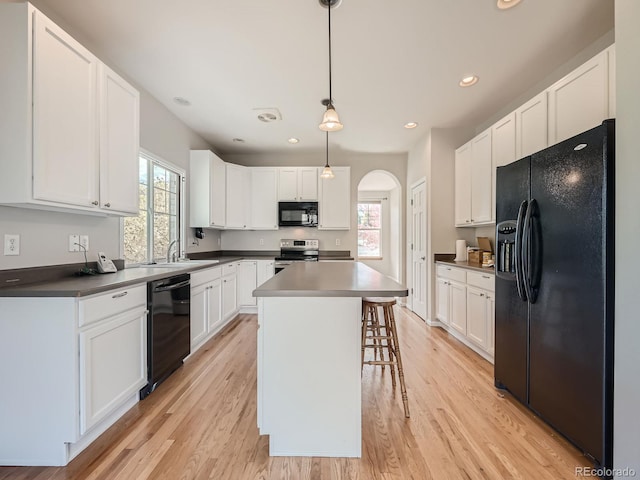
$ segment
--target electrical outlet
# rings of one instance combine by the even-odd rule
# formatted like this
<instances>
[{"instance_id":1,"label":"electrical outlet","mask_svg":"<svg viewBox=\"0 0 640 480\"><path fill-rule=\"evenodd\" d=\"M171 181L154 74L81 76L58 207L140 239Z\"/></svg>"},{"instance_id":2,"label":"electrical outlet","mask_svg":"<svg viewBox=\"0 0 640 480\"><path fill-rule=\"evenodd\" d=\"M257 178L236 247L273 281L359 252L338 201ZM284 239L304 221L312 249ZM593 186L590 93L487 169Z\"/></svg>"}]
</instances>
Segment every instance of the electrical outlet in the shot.
<instances>
[{"instance_id":1,"label":"electrical outlet","mask_svg":"<svg viewBox=\"0 0 640 480\"><path fill-rule=\"evenodd\" d=\"M221 239L222 238L218 237L217 242L218 246L221 246Z\"/></svg>"},{"instance_id":2,"label":"electrical outlet","mask_svg":"<svg viewBox=\"0 0 640 480\"><path fill-rule=\"evenodd\" d=\"M338 237L335 241L335 245L338 246L340 246L341 245L341 241Z\"/></svg>"},{"instance_id":3,"label":"electrical outlet","mask_svg":"<svg viewBox=\"0 0 640 480\"><path fill-rule=\"evenodd\" d=\"M264 239L260 238L259 240L259 244L260 246L264 246Z\"/></svg>"},{"instance_id":4,"label":"electrical outlet","mask_svg":"<svg viewBox=\"0 0 640 480\"><path fill-rule=\"evenodd\" d=\"M20 254L20 234L4 234L4 256L14 256Z\"/></svg>"},{"instance_id":5,"label":"electrical outlet","mask_svg":"<svg viewBox=\"0 0 640 480\"><path fill-rule=\"evenodd\" d=\"M87 235L80 235L79 238L79 242L82 247L84 247L85 252L86 251L89 251L89 236Z\"/></svg>"},{"instance_id":6,"label":"electrical outlet","mask_svg":"<svg viewBox=\"0 0 640 480\"><path fill-rule=\"evenodd\" d=\"M77 245L79 242L79 235L77 234L70 234L69 236L69 240L68 251L71 252L76 252L80 251L80 249L79 245Z\"/></svg>"}]
</instances>

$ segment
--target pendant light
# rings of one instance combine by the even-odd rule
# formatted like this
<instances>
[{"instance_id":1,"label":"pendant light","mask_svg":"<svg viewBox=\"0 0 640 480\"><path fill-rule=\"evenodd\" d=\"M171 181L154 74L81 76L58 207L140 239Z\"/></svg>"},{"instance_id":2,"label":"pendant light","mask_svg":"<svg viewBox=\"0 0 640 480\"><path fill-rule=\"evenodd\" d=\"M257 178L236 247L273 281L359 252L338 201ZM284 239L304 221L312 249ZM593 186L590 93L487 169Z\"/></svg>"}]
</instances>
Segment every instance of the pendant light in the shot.
<instances>
[{"instance_id":1,"label":"pendant light","mask_svg":"<svg viewBox=\"0 0 640 480\"><path fill-rule=\"evenodd\" d=\"M321 178L326 179L330 179L334 178L334 173L333 173L329 164L329 150L328 143L329 133L327 130L326 135L326 163L320 176Z\"/></svg>"},{"instance_id":2,"label":"pendant light","mask_svg":"<svg viewBox=\"0 0 640 480\"><path fill-rule=\"evenodd\" d=\"M333 6L338 4L340 0L320 0L320 3L328 9L328 28L329 50L329 98L322 101L322 104L327 107L322 119L322 123L318 126L322 130L328 132L338 131L342 129L343 125L340 121L332 102L332 71L331 26L331 10Z\"/></svg>"}]
</instances>

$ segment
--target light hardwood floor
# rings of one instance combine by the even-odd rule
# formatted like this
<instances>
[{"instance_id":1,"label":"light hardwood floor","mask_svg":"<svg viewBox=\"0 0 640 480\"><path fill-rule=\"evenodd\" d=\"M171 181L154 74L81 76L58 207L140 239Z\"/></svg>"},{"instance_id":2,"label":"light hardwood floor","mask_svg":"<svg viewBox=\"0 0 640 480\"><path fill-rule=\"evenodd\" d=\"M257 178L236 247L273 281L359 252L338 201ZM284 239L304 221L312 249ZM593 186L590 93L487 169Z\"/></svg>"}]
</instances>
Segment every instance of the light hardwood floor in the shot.
<instances>
[{"instance_id":1,"label":"light hardwood floor","mask_svg":"<svg viewBox=\"0 0 640 480\"><path fill-rule=\"evenodd\" d=\"M383 375L379 367L365 366L363 377L363 455L361 459L268 457L268 438L259 436L256 424L256 316L242 314L223 332L203 347L149 397L139 404L65 468L44 467L0 467L0 479L50 480L109 479L186 479L246 480L261 479L385 479L520 479L553 480L573 478L575 466L590 466L579 452L522 406L493 388L493 366L438 328L429 328L417 317L404 309L396 308L397 318L412 418L405 420L399 389L393 394L388 370Z\"/></svg>"}]
</instances>

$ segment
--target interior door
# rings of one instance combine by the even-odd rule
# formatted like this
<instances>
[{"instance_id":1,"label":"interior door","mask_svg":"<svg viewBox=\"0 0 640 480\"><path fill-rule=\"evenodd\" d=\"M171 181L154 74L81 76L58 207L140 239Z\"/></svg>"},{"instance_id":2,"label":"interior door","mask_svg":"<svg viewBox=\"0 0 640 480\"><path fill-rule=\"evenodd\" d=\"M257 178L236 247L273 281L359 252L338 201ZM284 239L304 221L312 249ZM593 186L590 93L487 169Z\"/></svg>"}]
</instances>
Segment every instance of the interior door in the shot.
<instances>
[{"instance_id":1,"label":"interior door","mask_svg":"<svg viewBox=\"0 0 640 480\"><path fill-rule=\"evenodd\" d=\"M412 188L411 198L412 218L412 279L411 302L413 312L425 320L427 317L427 278L426 261L427 249L426 240L427 236L426 209L426 184L423 182Z\"/></svg>"}]
</instances>

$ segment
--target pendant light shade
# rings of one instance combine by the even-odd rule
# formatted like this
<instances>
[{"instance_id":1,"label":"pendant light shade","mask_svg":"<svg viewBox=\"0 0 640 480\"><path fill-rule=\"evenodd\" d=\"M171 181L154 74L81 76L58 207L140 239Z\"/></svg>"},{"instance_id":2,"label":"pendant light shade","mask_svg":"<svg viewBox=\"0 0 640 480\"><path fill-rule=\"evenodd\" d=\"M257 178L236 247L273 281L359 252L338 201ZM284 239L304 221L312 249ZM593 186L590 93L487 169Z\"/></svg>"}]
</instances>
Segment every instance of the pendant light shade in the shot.
<instances>
[{"instance_id":1,"label":"pendant light shade","mask_svg":"<svg viewBox=\"0 0 640 480\"><path fill-rule=\"evenodd\" d=\"M331 169L330 165L329 164L329 158L328 141L329 133L327 130L326 137L326 162L320 177L324 179L331 179L335 176Z\"/></svg>"},{"instance_id":2,"label":"pendant light shade","mask_svg":"<svg viewBox=\"0 0 640 480\"><path fill-rule=\"evenodd\" d=\"M322 101L323 105L326 105L326 110L323 116L322 121L319 126L320 130L328 132L333 132L341 130L343 126L333 105L332 90L332 53L331 30L331 10L333 6L338 4L338 1L328 0L320 0L321 5L326 5L328 12L328 34L329 80L329 98Z\"/></svg>"},{"instance_id":3,"label":"pendant light shade","mask_svg":"<svg viewBox=\"0 0 640 480\"><path fill-rule=\"evenodd\" d=\"M341 130L343 128L343 124L340 121L337 113L335 109L331 103L329 103L325 112L323 116L322 122L319 126L320 129L327 132L332 132Z\"/></svg>"}]
</instances>

